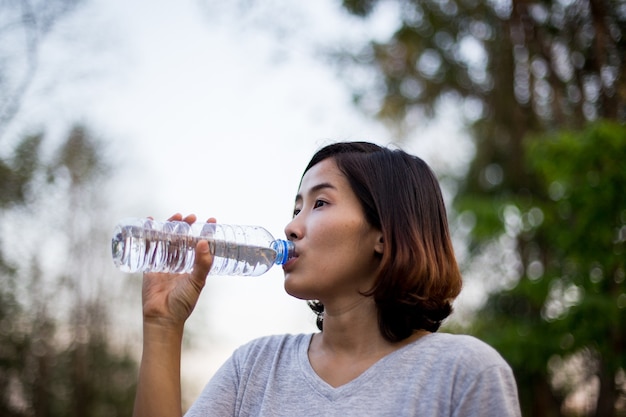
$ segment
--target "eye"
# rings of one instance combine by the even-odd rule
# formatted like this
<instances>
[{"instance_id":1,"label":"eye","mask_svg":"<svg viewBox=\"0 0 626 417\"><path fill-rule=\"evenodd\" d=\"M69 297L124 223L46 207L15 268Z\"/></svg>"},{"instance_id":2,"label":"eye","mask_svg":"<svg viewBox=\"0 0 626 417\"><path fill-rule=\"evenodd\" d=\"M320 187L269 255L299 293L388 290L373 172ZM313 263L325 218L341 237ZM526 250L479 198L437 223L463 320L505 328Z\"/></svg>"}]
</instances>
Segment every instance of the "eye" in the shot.
<instances>
[{"instance_id":1,"label":"eye","mask_svg":"<svg viewBox=\"0 0 626 417\"><path fill-rule=\"evenodd\" d=\"M295 217L300 213L301 209L299 208L295 208L293 212L293 217Z\"/></svg>"},{"instance_id":2,"label":"eye","mask_svg":"<svg viewBox=\"0 0 626 417\"><path fill-rule=\"evenodd\" d=\"M314 204L314 208L318 208L323 206L327 204L328 203L322 200L316 200Z\"/></svg>"}]
</instances>

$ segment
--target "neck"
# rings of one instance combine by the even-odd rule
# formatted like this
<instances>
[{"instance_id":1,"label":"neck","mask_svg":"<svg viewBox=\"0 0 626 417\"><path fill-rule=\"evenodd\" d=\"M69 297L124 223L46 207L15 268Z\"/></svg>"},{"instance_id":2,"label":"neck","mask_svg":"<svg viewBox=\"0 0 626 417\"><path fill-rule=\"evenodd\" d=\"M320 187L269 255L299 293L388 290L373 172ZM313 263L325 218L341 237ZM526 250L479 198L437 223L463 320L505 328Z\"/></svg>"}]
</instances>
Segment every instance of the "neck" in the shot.
<instances>
[{"instance_id":1,"label":"neck","mask_svg":"<svg viewBox=\"0 0 626 417\"><path fill-rule=\"evenodd\" d=\"M357 354L361 353L366 354L373 351L377 351L390 344L382 335L379 329L376 305L371 297L363 297L355 302L339 307L325 305L323 332L317 336L321 347L339 353Z\"/></svg>"},{"instance_id":2,"label":"neck","mask_svg":"<svg viewBox=\"0 0 626 417\"><path fill-rule=\"evenodd\" d=\"M316 336L313 342L315 347L338 354L346 354L354 356L367 356L384 354L411 343L430 332L423 330L415 331L411 336L399 342L391 342L384 338L380 331L376 305L371 297L367 297L342 308L328 308L325 304L323 331Z\"/></svg>"}]
</instances>

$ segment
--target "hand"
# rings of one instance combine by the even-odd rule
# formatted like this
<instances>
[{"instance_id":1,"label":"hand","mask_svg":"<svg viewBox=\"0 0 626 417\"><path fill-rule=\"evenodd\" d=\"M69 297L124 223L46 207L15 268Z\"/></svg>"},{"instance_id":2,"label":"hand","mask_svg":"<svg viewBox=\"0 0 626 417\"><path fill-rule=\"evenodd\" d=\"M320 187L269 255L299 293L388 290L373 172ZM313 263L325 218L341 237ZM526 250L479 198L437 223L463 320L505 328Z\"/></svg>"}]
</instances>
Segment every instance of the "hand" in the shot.
<instances>
[{"instance_id":1,"label":"hand","mask_svg":"<svg viewBox=\"0 0 626 417\"><path fill-rule=\"evenodd\" d=\"M207 275L211 267L213 259L207 241L201 240L195 248L195 261L193 271L189 274L148 273L144 274L142 296L144 321L167 325L182 326L193 310L197 302L202 289L204 287ZM183 218L181 214L176 214L167 219L171 221L184 221L192 225L196 220L196 216L192 214ZM213 223L217 221L211 217L207 222Z\"/></svg>"}]
</instances>

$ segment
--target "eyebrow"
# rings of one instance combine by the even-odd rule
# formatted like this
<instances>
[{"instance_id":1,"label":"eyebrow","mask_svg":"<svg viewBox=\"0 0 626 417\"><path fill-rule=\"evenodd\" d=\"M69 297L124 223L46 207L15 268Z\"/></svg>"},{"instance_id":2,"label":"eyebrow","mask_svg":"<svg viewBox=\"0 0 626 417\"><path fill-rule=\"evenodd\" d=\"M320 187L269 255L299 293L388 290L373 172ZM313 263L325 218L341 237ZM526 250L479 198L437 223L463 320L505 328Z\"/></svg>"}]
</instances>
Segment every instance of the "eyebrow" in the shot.
<instances>
[{"instance_id":1,"label":"eyebrow","mask_svg":"<svg viewBox=\"0 0 626 417\"><path fill-rule=\"evenodd\" d=\"M335 190L337 189L333 184L326 182L315 185L308 190L308 194L312 194L321 190L326 189L331 189ZM302 200L302 196L299 192L295 197L295 201L297 202Z\"/></svg>"}]
</instances>

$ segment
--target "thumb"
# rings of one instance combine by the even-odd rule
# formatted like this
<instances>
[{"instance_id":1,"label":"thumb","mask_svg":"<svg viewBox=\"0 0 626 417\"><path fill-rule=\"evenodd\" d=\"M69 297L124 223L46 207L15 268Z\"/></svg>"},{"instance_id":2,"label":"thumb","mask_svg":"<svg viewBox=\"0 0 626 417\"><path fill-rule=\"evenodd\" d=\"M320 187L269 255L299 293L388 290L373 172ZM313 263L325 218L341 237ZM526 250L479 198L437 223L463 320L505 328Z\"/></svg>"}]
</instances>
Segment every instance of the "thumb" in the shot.
<instances>
[{"instance_id":1,"label":"thumb","mask_svg":"<svg viewBox=\"0 0 626 417\"><path fill-rule=\"evenodd\" d=\"M194 267L192 273L192 278L196 283L200 285L200 288L203 287L207 276L211 268L213 260L213 256L210 250L209 243L205 240L200 240L196 246L195 251L195 258Z\"/></svg>"}]
</instances>

